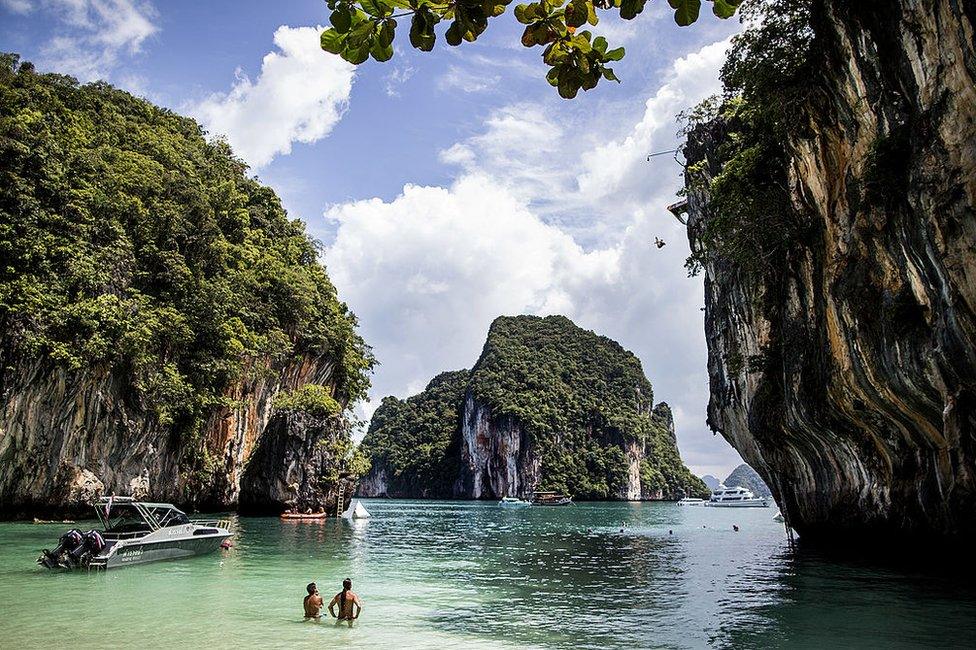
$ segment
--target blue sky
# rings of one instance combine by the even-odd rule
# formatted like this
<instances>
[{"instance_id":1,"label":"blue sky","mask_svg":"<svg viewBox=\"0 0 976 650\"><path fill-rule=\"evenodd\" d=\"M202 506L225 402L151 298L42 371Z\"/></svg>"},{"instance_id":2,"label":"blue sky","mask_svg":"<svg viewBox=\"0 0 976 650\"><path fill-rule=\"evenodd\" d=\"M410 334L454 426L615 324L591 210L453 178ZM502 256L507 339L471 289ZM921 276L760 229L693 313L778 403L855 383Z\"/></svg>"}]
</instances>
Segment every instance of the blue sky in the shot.
<instances>
[{"instance_id":1,"label":"blue sky","mask_svg":"<svg viewBox=\"0 0 976 650\"><path fill-rule=\"evenodd\" d=\"M594 30L628 51L615 70L622 84L605 83L571 101L561 100L545 81L540 48L526 49L518 43L521 30L509 13L494 21L478 42L451 49L441 38L432 54L411 50L402 24L393 60L384 64L369 61L356 69L317 48L317 26L328 23L328 9L322 1L0 0L0 49L17 52L43 70L66 72L85 80L102 79L202 121L211 133L225 136L261 179L276 189L292 216L302 218L325 247L323 258L342 295L360 318L362 332L379 357L372 402L359 409L367 417L383 395L409 396L439 371L471 366L477 358L490 320L500 314L563 313L583 326L616 339L639 356L660 400L675 408L679 446L692 470L724 477L739 461L738 454L704 425L707 396L701 278L687 279L682 263L688 252L683 230L665 210L680 185L678 164L668 155L646 160L647 153L675 147L675 115L718 89L717 74L728 39L740 26L703 12L701 22L687 29L675 26L665 0L651 0L637 20L626 22L606 16ZM652 245L655 236L668 242L663 249Z\"/></svg>"}]
</instances>

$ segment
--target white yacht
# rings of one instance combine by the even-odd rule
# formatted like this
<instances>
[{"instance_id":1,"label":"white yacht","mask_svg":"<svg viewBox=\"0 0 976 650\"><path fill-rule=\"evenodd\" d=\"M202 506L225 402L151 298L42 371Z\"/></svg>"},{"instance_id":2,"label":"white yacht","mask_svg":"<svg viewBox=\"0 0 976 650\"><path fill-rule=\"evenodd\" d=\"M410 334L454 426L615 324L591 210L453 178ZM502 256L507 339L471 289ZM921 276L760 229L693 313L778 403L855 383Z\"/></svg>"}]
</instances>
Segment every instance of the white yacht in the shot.
<instances>
[{"instance_id":1,"label":"white yacht","mask_svg":"<svg viewBox=\"0 0 976 650\"><path fill-rule=\"evenodd\" d=\"M696 498L686 497L676 503L680 506L700 506L705 504L705 500L700 498Z\"/></svg>"},{"instance_id":2,"label":"white yacht","mask_svg":"<svg viewBox=\"0 0 976 650\"><path fill-rule=\"evenodd\" d=\"M508 507L518 507L531 505L530 502L517 498L518 497L504 496L498 503L499 506Z\"/></svg>"},{"instance_id":3,"label":"white yacht","mask_svg":"<svg viewBox=\"0 0 976 650\"><path fill-rule=\"evenodd\" d=\"M770 503L769 499L762 497L756 497L750 490L738 486L730 488L720 485L717 489L713 491L707 505L713 507L769 507Z\"/></svg>"},{"instance_id":4,"label":"white yacht","mask_svg":"<svg viewBox=\"0 0 976 650\"><path fill-rule=\"evenodd\" d=\"M62 536L57 547L52 551L45 550L38 559L39 564L52 569L105 569L204 554L214 551L232 536L229 521L220 519L191 520L181 511L171 504L142 502L130 497L113 497L102 497L95 506L96 513L102 525L102 530L91 530L84 533L76 529L69 531Z\"/></svg>"}]
</instances>

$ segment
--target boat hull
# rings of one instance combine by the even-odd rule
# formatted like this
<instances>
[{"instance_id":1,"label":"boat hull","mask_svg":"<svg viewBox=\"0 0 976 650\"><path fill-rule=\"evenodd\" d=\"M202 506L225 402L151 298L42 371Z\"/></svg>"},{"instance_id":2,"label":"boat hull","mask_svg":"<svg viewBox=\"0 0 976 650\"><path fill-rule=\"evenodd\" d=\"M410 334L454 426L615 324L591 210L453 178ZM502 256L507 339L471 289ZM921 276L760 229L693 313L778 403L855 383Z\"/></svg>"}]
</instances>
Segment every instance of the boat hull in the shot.
<instances>
[{"instance_id":1,"label":"boat hull","mask_svg":"<svg viewBox=\"0 0 976 650\"><path fill-rule=\"evenodd\" d=\"M151 542L128 542L111 553L105 561L104 568L109 569L168 560L179 559L212 553L220 547L223 541L231 537L230 533Z\"/></svg>"},{"instance_id":2,"label":"boat hull","mask_svg":"<svg viewBox=\"0 0 976 650\"><path fill-rule=\"evenodd\" d=\"M755 502L738 501L724 502L708 502L706 505L710 507L739 508L752 508L761 507L763 508L771 506L768 502L759 500Z\"/></svg>"}]
</instances>

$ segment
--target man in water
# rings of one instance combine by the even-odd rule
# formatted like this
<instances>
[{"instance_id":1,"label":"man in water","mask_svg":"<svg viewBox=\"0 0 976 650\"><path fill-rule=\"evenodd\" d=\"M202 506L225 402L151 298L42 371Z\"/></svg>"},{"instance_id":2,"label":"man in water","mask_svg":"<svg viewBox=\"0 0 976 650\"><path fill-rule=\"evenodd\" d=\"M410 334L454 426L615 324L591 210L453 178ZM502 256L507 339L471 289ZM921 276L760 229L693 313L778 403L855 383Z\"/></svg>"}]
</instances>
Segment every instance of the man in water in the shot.
<instances>
[{"instance_id":1,"label":"man in water","mask_svg":"<svg viewBox=\"0 0 976 650\"><path fill-rule=\"evenodd\" d=\"M312 582L307 585L307 590L308 594L303 601L305 616L305 620L313 619L318 621L321 615L320 612L324 602L317 589L316 583Z\"/></svg>"},{"instance_id":2,"label":"man in water","mask_svg":"<svg viewBox=\"0 0 976 650\"><path fill-rule=\"evenodd\" d=\"M330 614L339 621L348 621L349 625L358 617L362 610L362 606L360 601L355 593L351 591L352 581L347 577L343 582L343 590L333 598L328 607ZM333 608L338 604L339 608L338 617ZM355 614L353 611L354 604L356 608Z\"/></svg>"}]
</instances>

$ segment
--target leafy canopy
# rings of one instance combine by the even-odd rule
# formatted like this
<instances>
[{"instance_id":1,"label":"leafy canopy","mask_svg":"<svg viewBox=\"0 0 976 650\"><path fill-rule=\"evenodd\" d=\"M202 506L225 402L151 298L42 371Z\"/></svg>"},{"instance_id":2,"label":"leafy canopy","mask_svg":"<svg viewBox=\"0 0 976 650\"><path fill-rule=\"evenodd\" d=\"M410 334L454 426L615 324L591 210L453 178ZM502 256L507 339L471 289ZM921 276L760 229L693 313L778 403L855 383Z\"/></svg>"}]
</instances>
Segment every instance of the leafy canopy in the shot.
<instances>
[{"instance_id":1,"label":"leafy canopy","mask_svg":"<svg viewBox=\"0 0 976 650\"><path fill-rule=\"evenodd\" d=\"M181 441L194 442L215 410L233 406L228 389L240 382L273 376L284 364L310 356L324 356L335 365L329 388L313 387L282 398L285 406L314 406L333 412L365 396L374 359L356 331L356 319L339 299L302 221L290 220L273 191L255 181L224 142L208 142L198 123L102 83L80 85L72 77L38 73L15 55L0 55L0 358L5 368L21 363L43 363L72 372L110 372L127 387L126 396L151 413Z\"/></svg>"},{"instance_id":2,"label":"leafy canopy","mask_svg":"<svg viewBox=\"0 0 976 650\"><path fill-rule=\"evenodd\" d=\"M464 402L468 395L490 410L493 419L511 418L517 421L541 460L541 483L533 488L559 490L583 499L612 499L627 489L629 464L628 449L638 447L645 451L639 474L645 493L660 491L663 495L701 494L705 488L682 463L672 434L670 409L663 403L652 409L653 392L637 358L614 341L578 327L565 317L498 317L491 326L483 352L473 370L442 373L419 395L403 400L387 397L374 415L362 448L370 455L375 470L386 470L389 495L448 497L459 474Z\"/></svg>"},{"instance_id":3,"label":"leafy canopy","mask_svg":"<svg viewBox=\"0 0 976 650\"><path fill-rule=\"evenodd\" d=\"M718 255L747 272L776 270L791 244L803 235L802 220L790 201L786 143L797 130L804 128L800 110L811 101L820 57L813 27L811 0L751 0L743 4L740 14L748 28L733 38L728 58L721 71L725 97L709 99L685 116L688 124L683 134L690 137L684 151L689 164L686 168L686 191L706 196L709 217L696 235L699 243L685 264L691 274L698 274L711 255ZM717 144L709 150L708 142Z\"/></svg>"},{"instance_id":4,"label":"leafy canopy","mask_svg":"<svg viewBox=\"0 0 976 650\"><path fill-rule=\"evenodd\" d=\"M427 52L433 49L437 38L436 29L440 23L450 24L442 34L449 45L458 46L464 41L473 42L487 29L488 21L503 14L512 0L328 0L332 27L321 33L321 47L358 66L370 57L383 63L394 55L393 43L400 19L409 19L409 41L414 48ZM580 89L589 90L595 87L601 78L619 82L610 65L624 57L624 48L610 48L606 39L580 27L598 25L600 12L617 10L623 19L631 20L642 12L647 0L541 0L517 5L514 11L515 18L525 26L521 40L525 47L544 46L542 60L551 68L545 78L564 98L573 99ZM694 23L699 16L703 0L668 0L678 24L684 26ZM742 0L710 0L715 15L721 18L731 18Z\"/></svg>"}]
</instances>

